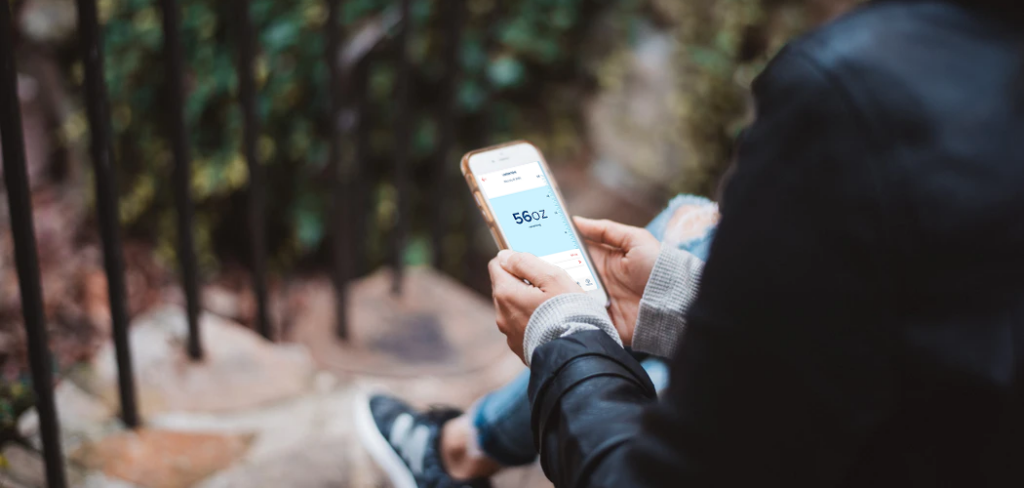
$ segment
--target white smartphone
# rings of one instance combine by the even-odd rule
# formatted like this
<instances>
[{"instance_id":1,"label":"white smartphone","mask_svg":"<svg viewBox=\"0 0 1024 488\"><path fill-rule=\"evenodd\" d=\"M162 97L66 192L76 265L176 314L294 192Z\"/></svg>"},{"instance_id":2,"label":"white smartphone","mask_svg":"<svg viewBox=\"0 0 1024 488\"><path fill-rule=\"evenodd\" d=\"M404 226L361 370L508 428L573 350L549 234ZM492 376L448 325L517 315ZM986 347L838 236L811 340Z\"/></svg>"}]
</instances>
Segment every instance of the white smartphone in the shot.
<instances>
[{"instance_id":1,"label":"white smartphone","mask_svg":"<svg viewBox=\"0 0 1024 488\"><path fill-rule=\"evenodd\" d=\"M461 168L478 206L499 248L529 253L564 269L586 293L599 298L607 305L608 299L604 286L568 213L557 186L541 153L534 145L522 140L469 152L462 158Z\"/></svg>"}]
</instances>

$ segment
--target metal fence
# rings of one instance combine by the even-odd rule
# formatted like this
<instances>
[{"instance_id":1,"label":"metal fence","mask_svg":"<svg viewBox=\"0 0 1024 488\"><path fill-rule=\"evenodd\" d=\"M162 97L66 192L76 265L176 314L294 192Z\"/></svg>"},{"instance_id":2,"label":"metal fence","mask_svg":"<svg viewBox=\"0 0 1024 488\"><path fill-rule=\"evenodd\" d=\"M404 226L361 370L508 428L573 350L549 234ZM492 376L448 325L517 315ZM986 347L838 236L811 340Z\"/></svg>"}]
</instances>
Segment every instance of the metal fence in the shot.
<instances>
[{"instance_id":1,"label":"metal fence","mask_svg":"<svg viewBox=\"0 0 1024 488\"><path fill-rule=\"evenodd\" d=\"M48 346L17 87L12 15L8 1L0 1L0 130L6 184L30 366L38 410L48 486L61 488L67 485L52 386L51 361ZM100 229L118 369L121 418L130 429L140 425L130 354L124 270L118 215L118 194L114 171L109 109L103 71L102 29L98 22L96 0L77 0L79 39L84 67L84 97L91 137L90 152L95 174L96 207ZM186 98L178 3L174 0L159 0L163 15L164 52L168 68L167 95L174 110L168 111L169 141L173 151L174 171L173 184L177 214L178 237L177 252L189 323L187 353L196 361L204 356L199 329L199 281L193 233L193 204L190 193L190 149L184 111ZM353 257L361 252L358 245L343 238L352 222L357 201L352 170L341 163L341 119L345 100L361 97L357 73L347 72L341 58L340 0L325 0L327 8L325 60L329 68L331 122L329 155L333 178L332 273L338 307L337 335L346 339L345 285L354 274ZM267 307L266 263L265 180L257 149L259 129L253 67L256 40L249 15L239 15L231 28L238 45L236 64L243 124L243 152L248 162L248 225L251 254L252 281L257 303L257 330L270 340L273 329ZM398 125L395 129L394 179L398 201L397 218L390 245L394 274L393 291L402 291L402 255L410 219L408 151L411 128L408 116L410 64L407 55L409 22L402 21L396 38L398 85L395 99ZM465 14L463 0L444 0L445 36L442 107L437 116L441 129L433 181L435 195L445 195L449 181L447 164L454 141L455 88L458 77L458 50ZM440 261L439 252L447 224L442 205L437 205L430 225L435 264ZM400 19L409 19L410 0L400 0ZM249 0L234 0L236 12L249 12Z\"/></svg>"}]
</instances>

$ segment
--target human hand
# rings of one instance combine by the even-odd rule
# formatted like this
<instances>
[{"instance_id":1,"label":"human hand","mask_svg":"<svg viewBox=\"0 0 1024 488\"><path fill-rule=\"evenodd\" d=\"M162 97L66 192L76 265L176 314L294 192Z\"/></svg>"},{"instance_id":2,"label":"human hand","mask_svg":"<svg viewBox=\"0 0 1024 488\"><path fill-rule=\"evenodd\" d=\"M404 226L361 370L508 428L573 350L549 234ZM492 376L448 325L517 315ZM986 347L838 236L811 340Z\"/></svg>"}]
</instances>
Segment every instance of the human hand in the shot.
<instances>
[{"instance_id":1,"label":"human hand","mask_svg":"<svg viewBox=\"0 0 1024 488\"><path fill-rule=\"evenodd\" d=\"M625 346L631 345L639 309L639 304L645 288L661 249L661 243L647 230L606 220L592 220L575 216L574 221L581 235L588 243L589 252L598 273L601 277L610 301L609 314Z\"/></svg>"},{"instance_id":2,"label":"human hand","mask_svg":"<svg viewBox=\"0 0 1024 488\"><path fill-rule=\"evenodd\" d=\"M583 293L583 291L564 270L531 254L503 250L488 264L492 285L492 294L497 314L497 326L506 336L509 347L523 360L523 350L525 330L534 311L543 303L552 297L567 293Z\"/></svg>"}]
</instances>

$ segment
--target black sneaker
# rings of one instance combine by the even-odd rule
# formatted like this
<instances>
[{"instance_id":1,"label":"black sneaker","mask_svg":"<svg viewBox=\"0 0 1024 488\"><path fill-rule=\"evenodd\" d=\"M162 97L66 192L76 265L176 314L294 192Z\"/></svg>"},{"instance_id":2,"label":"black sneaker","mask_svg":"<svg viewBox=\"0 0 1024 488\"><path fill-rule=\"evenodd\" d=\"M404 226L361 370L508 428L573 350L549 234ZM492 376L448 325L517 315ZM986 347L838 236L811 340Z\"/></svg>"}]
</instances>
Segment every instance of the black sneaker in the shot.
<instances>
[{"instance_id":1,"label":"black sneaker","mask_svg":"<svg viewBox=\"0 0 1024 488\"><path fill-rule=\"evenodd\" d=\"M356 417L357 430L367 450L391 480L394 488L492 488L488 479L479 479L460 481L452 479L444 469L440 455L439 444L441 428L445 422L459 416L461 412L450 409L435 409L425 412L418 412L400 400L384 395L375 395L357 404Z\"/></svg>"}]
</instances>

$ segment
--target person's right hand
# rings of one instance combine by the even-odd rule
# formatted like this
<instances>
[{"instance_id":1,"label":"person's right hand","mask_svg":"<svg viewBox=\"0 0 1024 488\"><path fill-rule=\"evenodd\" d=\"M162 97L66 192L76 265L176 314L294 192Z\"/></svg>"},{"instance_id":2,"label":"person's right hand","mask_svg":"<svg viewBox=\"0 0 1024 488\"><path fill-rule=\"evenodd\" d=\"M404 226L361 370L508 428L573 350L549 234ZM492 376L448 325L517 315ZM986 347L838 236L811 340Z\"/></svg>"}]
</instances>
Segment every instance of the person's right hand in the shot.
<instances>
[{"instance_id":1,"label":"person's right hand","mask_svg":"<svg viewBox=\"0 0 1024 488\"><path fill-rule=\"evenodd\" d=\"M588 241L590 255L604 284L610 301L609 314L625 346L631 344L639 310L639 303L661 249L661 243L647 230L606 220L594 220L578 217L574 217L575 224L583 238Z\"/></svg>"}]
</instances>

